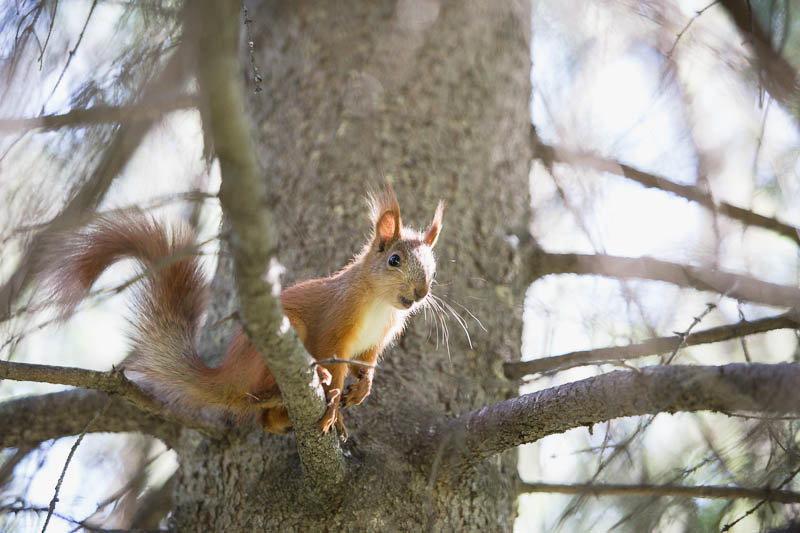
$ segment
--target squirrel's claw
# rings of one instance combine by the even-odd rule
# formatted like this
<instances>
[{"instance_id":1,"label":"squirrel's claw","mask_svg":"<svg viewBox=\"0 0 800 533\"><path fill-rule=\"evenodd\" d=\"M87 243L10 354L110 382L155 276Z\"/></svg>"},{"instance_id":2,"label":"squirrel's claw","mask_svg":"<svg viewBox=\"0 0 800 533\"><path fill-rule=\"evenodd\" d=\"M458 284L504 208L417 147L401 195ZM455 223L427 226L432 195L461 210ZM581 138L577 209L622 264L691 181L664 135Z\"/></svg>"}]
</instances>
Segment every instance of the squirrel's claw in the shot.
<instances>
[{"instance_id":1,"label":"squirrel's claw","mask_svg":"<svg viewBox=\"0 0 800 533\"><path fill-rule=\"evenodd\" d=\"M343 417L340 411L337 410L336 422L335 423L338 432L343 441L347 441L348 437L348 432L346 428L343 423Z\"/></svg>"},{"instance_id":2,"label":"squirrel's claw","mask_svg":"<svg viewBox=\"0 0 800 533\"><path fill-rule=\"evenodd\" d=\"M318 376L322 385L327 387L331 384L332 380L332 374L325 368L319 365L316 366L317 370Z\"/></svg>"},{"instance_id":3,"label":"squirrel's claw","mask_svg":"<svg viewBox=\"0 0 800 533\"><path fill-rule=\"evenodd\" d=\"M346 428L343 423L343 418L339 408L341 389L331 389L328 393L328 407L326 412L319 423L319 427L320 433L324 435L335 425L341 436L344 440L347 440L348 434Z\"/></svg>"},{"instance_id":4,"label":"squirrel's claw","mask_svg":"<svg viewBox=\"0 0 800 533\"><path fill-rule=\"evenodd\" d=\"M370 393L371 389L371 380L362 379L348 386L347 390L342 399L343 407L348 407L361 404Z\"/></svg>"},{"instance_id":5,"label":"squirrel's claw","mask_svg":"<svg viewBox=\"0 0 800 533\"><path fill-rule=\"evenodd\" d=\"M361 404L370 393L374 372L369 369L358 377L357 381L349 385L342 399L343 407L347 407Z\"/></svg>"}]
</instances>

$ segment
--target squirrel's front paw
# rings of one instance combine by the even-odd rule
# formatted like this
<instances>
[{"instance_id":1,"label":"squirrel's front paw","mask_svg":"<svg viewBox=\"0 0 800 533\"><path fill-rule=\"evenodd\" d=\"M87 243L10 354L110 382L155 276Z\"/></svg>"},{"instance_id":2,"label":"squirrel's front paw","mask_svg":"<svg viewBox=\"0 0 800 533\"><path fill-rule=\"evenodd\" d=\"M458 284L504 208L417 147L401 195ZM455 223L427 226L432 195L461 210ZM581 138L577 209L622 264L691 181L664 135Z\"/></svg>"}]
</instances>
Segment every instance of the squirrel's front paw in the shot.
<instances>
[{"instance_id":1,"label":"squirrel's front paw","mask_svg":"<svg viewBox=\"0 0 800 533\"><path fill-rule=\"evenodd\" d=\"M362 379L348 386L347 390L343 398L343 406L347 407L361 404L366 397L370 394L371 388L371 380Z\"/></svg>"}]
</instances>

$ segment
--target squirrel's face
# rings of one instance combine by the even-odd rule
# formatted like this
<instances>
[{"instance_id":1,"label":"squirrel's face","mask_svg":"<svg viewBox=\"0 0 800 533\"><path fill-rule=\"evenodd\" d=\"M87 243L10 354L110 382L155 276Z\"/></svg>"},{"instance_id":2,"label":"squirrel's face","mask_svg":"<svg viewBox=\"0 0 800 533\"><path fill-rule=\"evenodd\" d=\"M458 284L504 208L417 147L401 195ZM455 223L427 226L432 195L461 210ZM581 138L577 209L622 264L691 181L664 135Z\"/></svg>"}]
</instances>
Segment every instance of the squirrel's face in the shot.
<instances>
[{"instance_id":1,"label":"squirrel's face","mask_svg":"<svg viewBox=\"0 0 800 533\"><path fill-rule=\"evenodd\" d=\"M425 300L429 292L432 281L436 273L436 266L432 248L421 240L415 239L408 240L404 239L396 242L385 250L377 252L373 266L373 273L383 299L389 302L398 309L409 310Z\"/></svg>"},{"instance_id":2,"label":"squirrel's face","mask_svg":"<svg viewBox=\"0 0 800 533\"><path fill-rule=\"evenodd\" d=\"M372 275L373 287L377 297L402 310L411 310L424 302L429 293L430 287L436 272L436 265L432 250L437 240L442 223L444 204L440 201L436 209L432 222L425 231L419 232L403 226L401 220L399 206L393 192L388 188L381 193L371 196L371 208L374 231L372 239L367 250L369 267Z\"/></svg>"}]
</instances>

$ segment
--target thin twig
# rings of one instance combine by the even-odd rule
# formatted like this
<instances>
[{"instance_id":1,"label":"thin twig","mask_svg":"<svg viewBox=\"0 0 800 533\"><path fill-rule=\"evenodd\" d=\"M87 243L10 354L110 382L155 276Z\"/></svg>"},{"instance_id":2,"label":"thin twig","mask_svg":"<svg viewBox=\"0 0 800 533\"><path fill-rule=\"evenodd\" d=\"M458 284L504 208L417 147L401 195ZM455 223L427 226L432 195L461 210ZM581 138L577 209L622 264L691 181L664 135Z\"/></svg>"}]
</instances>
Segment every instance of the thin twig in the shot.
<instances>
[{"instance_id":1,"label":"thin twig","mask_svg":"<svg viewBox=\"0 0 800 533\"><path fill-rule=\"evenodd\" d=\"M741 345L746 362L751 362L751 358L747 344L746 339L743 335L740 339ZM737 306L740 320L742 322L747 322L744 312L742 308L741 302L739 302Z\"/></svg>"},{"instance_id":2,"label":"thin twig","mask_svg":"<svg viewBox=\"0 0 800 533\"><path fill-rule=\"evenodd\" d=\"M112 209L96 211L96 215L99 216L128 211L135 209L146 212L161 208L176 202L200 202L210 199L218 199L218 195L214 193L208 193L198 190L191 190L183 193L166 194L154 197L145 202L139 202L135 204L128 204ZM0 247L6 244L10 241L21 236L32 232L45 230L57 220L51 219L43 222L23 225L14 227L7 236L0 240Z\"/></svg>"},{"instance_id":3,"label":"thin twig","mask_svg":"<svg viewBox=\"0 0 800 533\"><path fill-rule=\"evenodd\" d=\"M377 368L377 365L361 361L355 360L350 360L335 358L328 358L330 359L316 360L311 363L312 367L313 366L329 364L347 364L351 365L364 367L369 368Z\"/></svg>"},{"instance_id":4,"label":"thin twig","mask_svg":"<svg viewBox=\"0 0 800 533\"><path fill-rule=\"evenodd\" d=\"M80 521L80 525L76 527L73 531L77 531L82 524L87 522L104 508L111 504L120 500L128 493L132 490L136 489L137 491L142 488L143 482L149 474L148 469L153 463L163 456L168 450L166 447L165 449L141 463L137 465L138 471L120 488L102 501L97 504L95 510L88 516Z\"/></svg>"},{"instance_id":5,"label":"thin twig","mask_svg":"<svg viewBox=\"0 0 800 533\"><path fill-rule=\"evenodd\" d=\"M758 509L765 503L769 500L765 498L760 501L754 506L738 518L732 522L728 523L721 529L721 533L728 531L739 522L756 511ZM778 490L784 486L797 476L800 471L800 467L792 472L785 478L783 482L778 485Z\"/></svg>"},{"instance_id":6,"label":"thin twig","mask_svg":"<svg viewBox=\"0 0 800 533\"><path fill-rule=\"evenodd\" d=\"M56 504L58 501L58 495L68 467L78 447L92 424L104 414L110 402L106 402L105 406L94 415L84 428L71 448L59 478L56 485L53 497L50 502L48 513L46 517L44 525L42 529L42 533L45 533L47 527L55 509Z\"/></svg>"},{"instance_id":7,"label":"thin twig","mask_svg":"<svg viewBox=\"0 0 800 533\"><path fill-rule=\"evenodd\" d=\"M670 59L675 48L685 32L686 32L696 19L700 17L704 12L713 6L717 4L721 0L715 0L703 8L697 11L694 15L677 35L675 40L669 51L667 52L666 57Z\"/></svg>"},{"instance_id":8,"label":"thin twig","mask_svg":"<svg viewBox=\"0 0 800 533\"><path fill-rule=\"evenodd\" d=\"M24 132L36 129L43 131L50 131L65 127L78 127L101 124L113 124L122 122L152 120L172 111L195 107L197 102L195 95L178 95L170 99L160 99L156 102L146 102L130 105L113 106L105 105L97 105L93 107L84 109L75 109L63 114L52 114L29 118L8 118L0 119L0 134L6 134Z\"/></svg>"},{"instance_id":9,"label":"thin twig","mask_svg":"<svg viewBox=\"0 0 800 533\"><path fill-rule=\"evenodd\" d=\"M91 6L83 27L80 33L73 49L69 51L67 60L57 80L41 109L41 113L44 113L45 106L57 89L61 82L70 64L82 41L90 20L99 0L94 0Z\"/></svg>"},{"instance_id":10,"label":"thin twig","mask_svg":"<svg viewBox=\"0 0 800 533\"><path fill-rule=\"evenodd\" d=\"M94 533L120 533L119 529L110 530L93 526L57 512L53 512L52 515L70 524L74 524L87 531ZM46 513L50 510L46 507L37 507L17 505L0 506L0 512L5 513L12 513L14 514L26 512L33 513ZM136 533L166 533L166 530L142 530L136 530Z\"/></svg>"},{"instance_id":11,"label":"thin twig","mask_svg":"<svg viewBox=\"0 0 800 533\"><path fill-rule=\"evenodd\" d=\"M712 303L708 303L705 310L699 315L695 317L689 327L684 332L675 332L680 340L678 344L664 363L664 364L669 365L677 354L680 349L686 345L686 341L693 328L701 322L704 317L708 315L712 310L716 308L716 305Z\"/></svg>"},{"instance_id":12,"label":"thin twig","mask_svg":"<svg viewBox=\"0 0 800 533\"><path fill-rule=\"evenodd\" d=\"M682 341L681 336L674 336L653 338L637 344L615 347L610 347L579 351L522 362L504 364L505 375L510 379L517 379L529 374L567 369L578 366L598 364L614 361L631 359L668 352ZM689 334L683 340L685 346L691 346L717 342L780 329L795 329L800 327L800 317L795 310L775 316L751 321L743 320L735 324L721 326Z\"/></svg>"},{"instance_id":13,"label":"thin twig","mask_svg":"<svg viewBox=\"0 0 800 533\"><path fill-rule=\"evenodd\" d=\"M51 15L50 23L48 29L47 35L44 43L41 48L39 56L37 60L39 64L39 68L41 72L43 64L43 57L48 45L52 32L54 26L55 18L57 11L59 0L55 0L54 3Z\"/></svg>"}]
</instances>

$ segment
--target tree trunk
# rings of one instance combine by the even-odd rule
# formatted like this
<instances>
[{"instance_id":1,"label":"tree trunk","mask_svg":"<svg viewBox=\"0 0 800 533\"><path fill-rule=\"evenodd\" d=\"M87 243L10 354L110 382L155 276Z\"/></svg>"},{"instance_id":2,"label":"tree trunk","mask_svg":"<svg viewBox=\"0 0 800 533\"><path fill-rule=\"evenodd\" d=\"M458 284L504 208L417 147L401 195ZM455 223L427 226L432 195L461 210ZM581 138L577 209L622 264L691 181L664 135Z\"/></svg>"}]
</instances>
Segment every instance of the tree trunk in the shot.
<instances>
[{"instance_id":1,"label":"tree trunk","mask_svg":"<svg viewBox=\"0 0 800 533\"><path fill-rule=\"evenodd\" d=\"M430 222L438 198L447 201L442 234L437 245L438 281L433 293L446 299L468 322L471 345L455 319L449 318L449 347L442 344L434 317L414 316L399 343L386 351L378 368L372 393L362 405L344 411L350 438L344 445L349 477L332 508L307 498L293 436L273 436L251 428L234 431L227 442L215 442L185 430L178 450L182 471L176 486L172 525L180 531L293 530L511 530L515 513L515 468L514 451L455 478L442 475L443 458L426 447L426 427L445 416L454 416L517 394L515 384L503 378L502 363L518 358L524 289L516 275L519 263L511 232L525 225L529 159L529 6L527 2L438 2L434 0L402 0L398 2L248 2L249 30L254 52L242 51L242 61L251 77L255 65L264 81L251 80L249 98L263 174L268 183L280 242L278 258L285 267L284 284L333 273L359 250L369 229L364 193L389 181L397 192L405 224L421 228Z\"/></svg>"}]
</instances>

